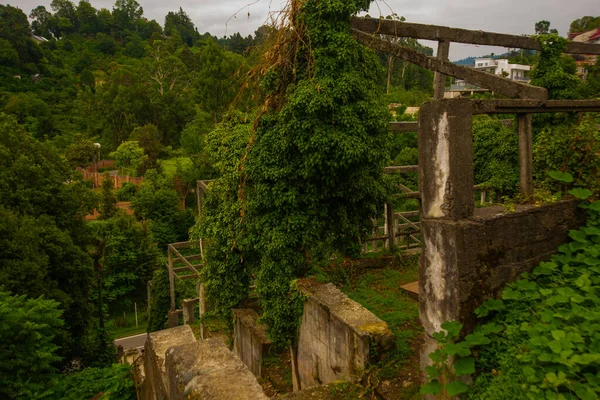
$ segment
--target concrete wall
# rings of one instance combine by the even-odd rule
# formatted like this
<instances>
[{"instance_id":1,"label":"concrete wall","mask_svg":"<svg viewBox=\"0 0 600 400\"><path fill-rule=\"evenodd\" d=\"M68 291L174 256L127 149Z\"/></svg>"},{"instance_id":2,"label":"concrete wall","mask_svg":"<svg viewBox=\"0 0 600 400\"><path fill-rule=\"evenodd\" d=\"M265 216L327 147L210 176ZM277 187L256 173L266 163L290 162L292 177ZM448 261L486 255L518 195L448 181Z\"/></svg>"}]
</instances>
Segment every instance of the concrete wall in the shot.
<instances>
[{"instance_id":1,"label":"concrete wall","mask_svg":"<svg viewBox=\"0 0 600 400\"><path fill-rule=\"evenodd\" d=\"M379 347L378 354L391 350L395 342L395 338L386 323L357 303L351 300L332 284L322 284L310 279L305 279L298 282L298 289L309 298L305 302L299 337L297 362L300 389L340 380L355 381L360 377L371 357L370 350L371 346Z\"/></svg>"},{"instance_id":2,"label":"concrete wall","mask_svg":"<svg viewBox=\"0 0 600 400\"><path fill-rule=\"evenodd\" d=\"M422 364L430 363L427 353L435 347L430 334L441 330L441 324L446 321L458 320L464 327L463 333L467 333L475 326L473 311L487 298L498 295L506 284L517 279L522 272L529 271L556 251L559 246L567 241L568 230L583 224L584 220L574 201L566 201L539 207L518 207L516 212L503 213L501 207L494 207L475 209L473 188L474 184L472 137L472 122L474 103L464 98L426 103L421 108L419 124L419 181L421 196L421 223L423 243L419 282L420 317L426 332L428 348L423 351ZM519 140L520 190L532 190L531 151L525 140ZM520 130L519 135L528 133Z\"/></svg>"},{"instance_id":3,"label":"concrete wall","mask_svg":"<svg viewBox=\"0 0 600 400\"><path fill-rule=\"evenodd\" d=\"M221 340L213 339L197 341L189 325L184 325L178 327L151 333L146 341L144 359L144 376L139 398L146 400L184 400L262 400L267 399L256 379L241 361L225 345Z\"/></svg>"},{"instance_id":4,"label":"concrete wall","mask_svg":"<svg viewBox=\"0 0 600 400\"><path fill-rule=\"evenodd\" d=\"M253 374L246 367L239 358L230 351L220 339L214 338L172 347L167 351L166 364L169 400L263 400L267 399Z\"/></svg>"},{"instance_id":5,"label":"concrete wall","mask_svg":"<svg viewBox=\"0 0 600 400\"><path fill-rule=\"evenodd\" d=\"M421 221L424 240L424 247L420 271L420 307L422 323L429 334L439 331L443 322L453 320L461 321L466 332L471 331L476 321L473 311L488 298L498 296L507 283L514 281L524 272L530 271L541 262L549 258L568 237L568 231L582 224L584 220L576 201L564 201L540 207L518 207L516 212L503 213L501 207L478 208L471 218L459 220L427 219Z\"/></svg>"},{"instance_id":6,"label":"concrete wall","mask_svg":"<svg viewBox=\"0 0 600 400\"><path fill-rule=\"evenodd\" d=\"M254 310L248 309L233 309L234 321L234 343L233 350L234 354L240 358L248 368L257 378L261 377L262 355L266 353L270 350L271 343L266 334L264 326L258 323L259 316Z\"/></svg>"}]
</instances>

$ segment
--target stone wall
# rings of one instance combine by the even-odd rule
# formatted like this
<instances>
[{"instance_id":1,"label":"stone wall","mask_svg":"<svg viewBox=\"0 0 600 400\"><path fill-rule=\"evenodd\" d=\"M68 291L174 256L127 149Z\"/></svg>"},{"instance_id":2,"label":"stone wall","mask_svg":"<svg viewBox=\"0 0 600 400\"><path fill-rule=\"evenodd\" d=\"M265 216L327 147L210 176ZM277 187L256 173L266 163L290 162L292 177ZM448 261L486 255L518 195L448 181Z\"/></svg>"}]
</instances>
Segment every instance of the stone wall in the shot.
<instances>
[{"instance_id":1,"label":"stone wall","mask_svg":"<svg viewBox=\"0 0 600 400\"><path fill-rule=\"evenodd\" d=\"M239 358L230 351L220 339L213 338L192 343L172 347L167 351L166 360L166 368L168 383L169 400L263 400L267 399L253 374L246 367Z\"/></svg>"},{"instance_id":2,"label":"stone wall","mask_svg":"<svg viewBox=\"0 0 600 400\"><path fill-rule=\"evenodd\" d=\"M371 346L379 347L378 355L390 350L394 347L395 338L385 322L380 319L359 304L351 300L332 284L322 284L310 279L305 279L298 282L298 289L309 298L305 302L299 337L297 361L298 369L299 389L341 380L354 381L360 377L371 357Z\"/></svg>"},{"instance_id":3,"label":"stone wall","mask_svg":"<svg viewBox=\"0 0 600 400\"><path fill-rule=\"evenodd\" d=\"M142 393L144 399L151 400L161 400L167 398L167 384L165 364L165 354L170 347L197 342L192 330L188 324L174 328L150 333L147 338L144 351L144 366L145 376Z\"/></svg>"},{"instance_id":4,"label":"stone wall","mask_svg":"<svg viewBox=\"0 0 600 400\"><path fill-rule=\"evenodd\" d=\"M189 324L148 334L145 347L143 369L143 374L137 374L138 383L143 378L138 398L146 400L180 400L263 400L267 399L253 374L246 367L219 339L210 339L197 341Z\"/></svg>"},{"instance_id":5,"label":"stone wall","mask_svg":"<svg viewBox=\"0 0 600 400\"><path fill-rule=\"evenodd\" d=\"M269 351L271 343L266 334L265 329L262 325L258 323L258 315L254 310L248 309L233 309L234 321L234 341L233 350L234 354L240 358L248 368L257 378L261 377L262 355Z\"/></svg>"}]
</instances>

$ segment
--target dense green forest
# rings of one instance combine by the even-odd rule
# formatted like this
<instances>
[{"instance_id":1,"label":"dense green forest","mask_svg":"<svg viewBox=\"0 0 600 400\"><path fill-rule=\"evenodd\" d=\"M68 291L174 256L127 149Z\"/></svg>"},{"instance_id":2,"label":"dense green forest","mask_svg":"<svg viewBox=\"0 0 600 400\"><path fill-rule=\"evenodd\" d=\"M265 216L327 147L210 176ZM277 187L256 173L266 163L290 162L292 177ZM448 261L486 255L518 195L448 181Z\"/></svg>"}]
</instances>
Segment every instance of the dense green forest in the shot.
<instances>
[{"instance_id":1,"label":"dense green forest","mask_svg":"<svg viewBox=\"0 0 600 400\"><path fill-rule=\"evenodd\" d=\"M169 305L165 252L167 244L202 237L214 238L204 279L218 311L224 311L246 296L251 273L255 271L268 320L279 326L271 333L282 343L293 327L293 301L287 298L290 280L303 273L307 258L324 258L333 250L356 256L356 238L365 234L355 220L366 221L393 191L399 177L379 177L382 165L417 165L417 134L393 136L387 133L388 103L399 103L395 118L415 119L402 113L406 106L418 106L432 97L433 72L365 49L344 33L343 40L350 56L336 55L324 38L344 25L312 28L313 46L328 55L314 59L298 43L300 67L292 70L288 53L270 51L282 42L281 27L262 26L246 38L238 33L222 38L200 32L182 8L168 13L163 21L148 20L136 0L117 0L112 9L96 9L89 1L52 0L50 11L41 5L29 11L0 4L0 398L89 398L102 391L116 398L135 398L129 369L111 365L115 358L114 336L132 320L133 309L146 310L147 281L154 280L151 312L140 329L164 329ZM578 184L597 189L599 145L595 116L562 115L535 119L535 163L541 191L552 188L546 171L559 170L571 173ZM475 171L477 183L491 186L502 196L515 196L518 182L516 132L497 118L481 117L474 122ZM535 83L549 88L552 98L596 98L600 96L600 62L590 67L585 82L576 77L575 61L559 54L547 59L527 53L528 62L538 64L532 75ZM115 160L116 174L144 180L115 188L110 173L101 169L97 184L84 177L84 171L97 172L99 159ZM216 179L204 219L197 222L194 189L197 180ZM345 19L361 7L347 4L341 12L309 10L309 22L320 18ZM332 106L320 88L331 90L344 135L332 128L327 110ZM249 203L237 190L242 175L240 160L246 161ZM400 43L431 56L434 51L412 39ZM242 212L254 216L253 224L238 226L230 223ZM281 208L294 215L287 226L278 220ZM359 164L364 167L348 182L344 176ZM263 265L265 269L245 270L246 260ZM321 210L319 219L311 222L306 210ZM310 63L317 60L317 73L309 83ZM417 178L409 176L402 183L415 188ZM322 193L320 198L308 199L298 193ZM370 120L368 140L360 127ZM252 140L257 141L250 155L245 151ZM223 274L222 266L232 267L235 273ZM296 258L297 248L311 249ZM299 156L298 147L313 157ZM295 232L283 240L280 232ZM277 275L280 286L269 285ZM187 295L178 288L178 299ZM116 206L125 201L129 209Z\"/></svg>"}]
</instances>

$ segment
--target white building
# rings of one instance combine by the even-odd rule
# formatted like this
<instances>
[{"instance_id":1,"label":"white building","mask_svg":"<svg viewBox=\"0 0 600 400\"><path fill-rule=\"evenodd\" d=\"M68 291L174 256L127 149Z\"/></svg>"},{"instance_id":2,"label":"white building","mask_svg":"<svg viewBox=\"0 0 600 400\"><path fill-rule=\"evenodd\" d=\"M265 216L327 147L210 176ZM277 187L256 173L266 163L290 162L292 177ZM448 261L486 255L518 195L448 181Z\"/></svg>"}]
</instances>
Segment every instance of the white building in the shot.
<instances>
[{"instance_id":1,"label":"white building","mask_svg":"<svg viewBox=\"0 0 600 400\"><path fill-rule=\"evenodd\" d=\"M530 79L524 74L532 68L528 65L514 64L510 64L508 59L481 58L475 60L474 70L490 73L497 75L504 76L512 80L519 81L529 82Z\"/></svg>"}]
</instances>

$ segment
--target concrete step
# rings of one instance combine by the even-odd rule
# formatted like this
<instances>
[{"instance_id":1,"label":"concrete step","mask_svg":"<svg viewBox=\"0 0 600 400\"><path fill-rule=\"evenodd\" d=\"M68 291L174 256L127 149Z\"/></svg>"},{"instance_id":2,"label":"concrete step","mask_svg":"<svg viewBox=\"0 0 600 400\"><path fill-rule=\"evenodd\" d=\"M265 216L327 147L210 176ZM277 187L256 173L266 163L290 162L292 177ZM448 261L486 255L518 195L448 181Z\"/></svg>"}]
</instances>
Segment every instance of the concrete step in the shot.
<instances>
[{"instance_id":1,"label":"concrete step","mask_svg":"<svg viewBox=\"0 0 600 400\"><path fill-rule=\"evenodd\" d=\"M407 294L416 300L418 300L419 296L419 282L417 281L415 282L409 283L401 286L401 290L402 289L407 292Z\"/></svg>"}]
</instances>

